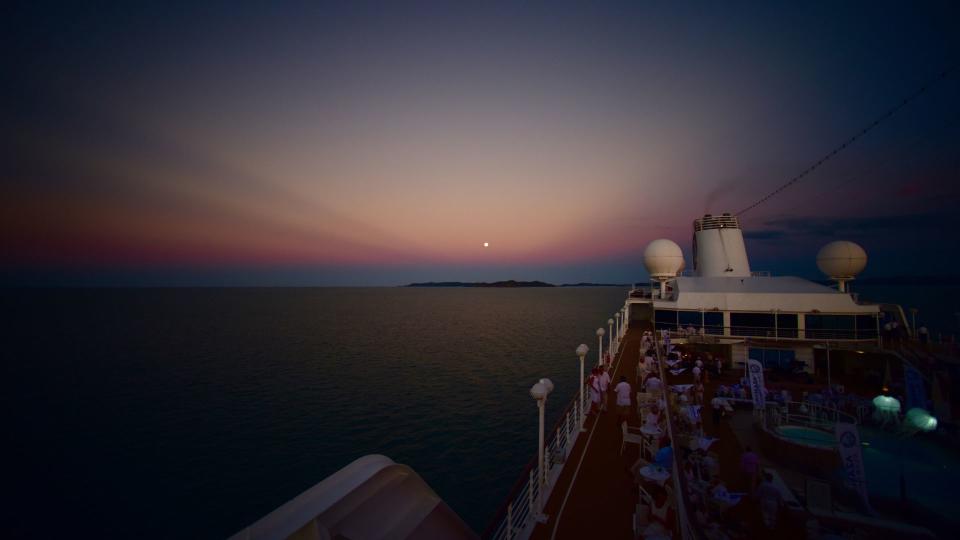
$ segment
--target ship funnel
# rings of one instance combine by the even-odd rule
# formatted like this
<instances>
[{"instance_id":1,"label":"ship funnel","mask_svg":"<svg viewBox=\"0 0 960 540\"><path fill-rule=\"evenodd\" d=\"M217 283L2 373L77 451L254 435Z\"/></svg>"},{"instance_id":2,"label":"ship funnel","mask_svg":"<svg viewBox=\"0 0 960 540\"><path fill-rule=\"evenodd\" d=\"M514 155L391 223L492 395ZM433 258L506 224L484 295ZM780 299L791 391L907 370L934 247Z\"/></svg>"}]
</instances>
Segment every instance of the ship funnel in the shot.
<instances>
[{"instance_id":1,"label":"ship funnel","mask_svg":"<svg viewBox=\"0 0 960 540\"><path fill-rule=\"evenodd\" d=\"M694 257L694 271L696 276L733 277L749 277L751 273L741 228L737 217L727 213L718 216L707 214L694 221L693 253Z\"/></svg>"},{"instance_id":2,"label":"ship funnel","mask_svg":"<svg viewBox=\"0 0 960 540\"><path fill-rule=\"evenodd\" d=\"M867 255L864 249L856 243L848 241L835 241L827 244L821 248L817 255L817 264L819 269L831 279L838 282L838 291L846 292L846 282L852 280L865 268L867 261Z\"/></svg>"}]
</instances>

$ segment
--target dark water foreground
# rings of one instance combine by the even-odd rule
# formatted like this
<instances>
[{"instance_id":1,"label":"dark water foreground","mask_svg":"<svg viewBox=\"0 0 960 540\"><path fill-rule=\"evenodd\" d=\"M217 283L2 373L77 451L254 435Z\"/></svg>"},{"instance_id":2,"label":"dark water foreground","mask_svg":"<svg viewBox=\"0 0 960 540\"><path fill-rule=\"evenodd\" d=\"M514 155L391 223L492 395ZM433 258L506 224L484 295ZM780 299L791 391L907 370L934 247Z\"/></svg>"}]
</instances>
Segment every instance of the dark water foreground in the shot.
<instances>
[{"instance_id":1,"label":"dark water foreground","mask_svg":"<svg viewBox=\"0 0 960 540\"><path fill-rule=\"evenodd\" d=\"M6 502L2 529L3 537L48 537L65 532L82 537L203 538L229 536L361 455L380 452L414 467L447 502L477 530L482 529L536 449L536 407L527 390L541 376L551 376L557 388L548 403L550 425L575 392L578 368L574 347L585 341L596 354L595 329L623 304L625 288L486 289L322 288L318 289L79 289L0 291L4 306L3 355Z\"/></svg>"}]
</instances>

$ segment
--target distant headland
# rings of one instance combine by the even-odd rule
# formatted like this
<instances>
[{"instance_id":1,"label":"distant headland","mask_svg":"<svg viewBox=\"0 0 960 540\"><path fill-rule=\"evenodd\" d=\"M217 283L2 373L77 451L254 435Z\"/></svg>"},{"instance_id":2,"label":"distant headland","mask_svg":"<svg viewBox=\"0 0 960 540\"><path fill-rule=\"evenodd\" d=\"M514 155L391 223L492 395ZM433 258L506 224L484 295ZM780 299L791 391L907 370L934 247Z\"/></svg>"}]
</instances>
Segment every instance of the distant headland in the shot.
<instances>
[{"instance_id":1,"label":"distant headland","mask_svg":"<svg viewBox=\"0 0 960 540\"><path fill-rule=\"evenodd\" d=\"M567 284L557 285L541 281L526 281L506 280L508 281L484 282L435 282L413 283L403 286L406 287L465 287L488 288L519 288L542 287L627 287L627 284L612 284L590 283L583 282L574 284Z\"/></svg>"}]
</instances>

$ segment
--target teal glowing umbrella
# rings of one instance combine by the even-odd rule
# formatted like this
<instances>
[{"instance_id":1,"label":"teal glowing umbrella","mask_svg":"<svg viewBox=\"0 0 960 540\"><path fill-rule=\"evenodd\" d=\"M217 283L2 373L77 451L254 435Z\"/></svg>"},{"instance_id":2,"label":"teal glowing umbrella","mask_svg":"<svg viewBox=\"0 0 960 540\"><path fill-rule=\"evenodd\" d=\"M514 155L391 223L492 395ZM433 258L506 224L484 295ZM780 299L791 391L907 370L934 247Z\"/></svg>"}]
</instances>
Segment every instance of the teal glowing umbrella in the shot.
<instances>
[{"instance_id":1,"label":"teal glowing umbrella","mask_svg":"<svg viewBox=\"0 0 960 540\"><path fill-rule=\"evenodd\" d=\"M921 408L911 408L906 414L905 420L908 424L917 429L922 431L929 432L935 430L937 426L937 419L934 417L927 411Z\"/></svg>"},{"instance_id":2,"label":"teal glowing umbrella","mask_svg":"<svg viewBox=\"0 0 960 540\"><path fill-rule=\"evenodd\" d=\"M881 395L874 398L873 401L874 407L879 411L886 413L898 413L901 408L901 404L896 398Z\"/></svg>"}]
</instances>

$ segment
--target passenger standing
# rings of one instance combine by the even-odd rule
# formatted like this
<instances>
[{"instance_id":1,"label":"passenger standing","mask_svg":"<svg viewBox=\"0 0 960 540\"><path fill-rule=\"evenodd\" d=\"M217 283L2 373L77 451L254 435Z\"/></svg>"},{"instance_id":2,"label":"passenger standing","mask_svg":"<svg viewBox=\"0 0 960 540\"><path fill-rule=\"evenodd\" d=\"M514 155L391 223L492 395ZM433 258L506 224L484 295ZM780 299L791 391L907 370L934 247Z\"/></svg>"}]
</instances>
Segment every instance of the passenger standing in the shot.
<instances>
[{"instance_id":1,"label":"passenger standing","mask_svg":"<svg viewBox=\"0 0 960 540\"><path fill-rule=\"evenodd\" d=\"M601 396L601 411L607 411L608 392L609 386L611 382L611 378L605 365L600 368L600 375L599 379Z\"/></svg>"},{"instance_id":2,"label":"passenger standing","mask_svg":"<svg viewBox=\"0 0 960 540\"><path fill-rule=\"evenodd\" d=\"M632 390L631 386L627 381L626 376L621 376L619 382L614 389L616 396L616 403L618 415L617 421L618 425L627 420L629 415L629 408L631 404L631 396Z\"/></svg>"},{"instance_id":3,"label":"passenger standing","mask_svg":"<svg viewBox=\"0 0 960 540\"><path fill-rule=\"evenodd\" d=\"M588 380L588 385L590 389L591 403L591 414L599 412L600 402L601 397L598 370L598 368L593 368L590 378Z\"/></svg>"},{"instance_id":4,"label":"passenger standing","mask_svg":"<svg viewBox=\"0 0 960 540\"><path fill-rule=\"evenodd\" d=\"M699 365L695 365L692 370L693 378L693 384L697 384L701 382L701 378L702 370ZM698 360L697 363L699 364L703 363Z\"/></svg>"},{"instance_id":5,"label":"passenger standing","mask_svg":"<svg viewBox=\"0 0 960 540\"><path fill-rule=\"evenodd\" d=\"M712 416L713 422L715 426L719 425L720 420L722 415L722 409L726 401L717 393L711 400L711 405L713 413Z\"/></svg>"},{"instance_id":6,"label":"passenger standing","mask_svg":"<svg viewBox=\"0 0 960 540\"><path fill-rule=\"evenodd\" d=\"M767 472L763 472L763 479L756 492L759 502L764 526L769 529L775 529L782 498L780 492L773 483L771 474Z\"/></svg>"}]
</instances>

